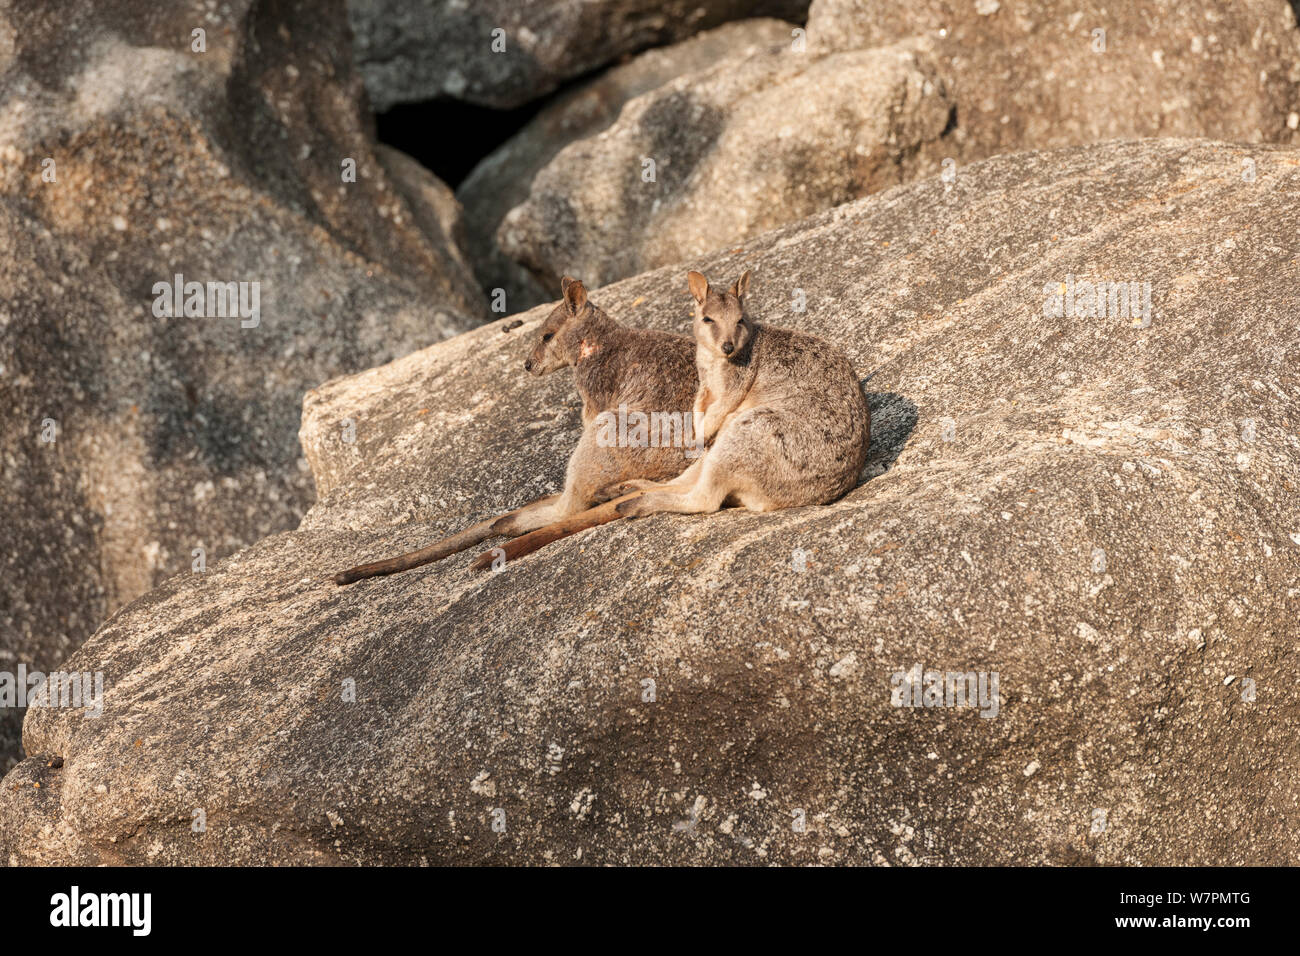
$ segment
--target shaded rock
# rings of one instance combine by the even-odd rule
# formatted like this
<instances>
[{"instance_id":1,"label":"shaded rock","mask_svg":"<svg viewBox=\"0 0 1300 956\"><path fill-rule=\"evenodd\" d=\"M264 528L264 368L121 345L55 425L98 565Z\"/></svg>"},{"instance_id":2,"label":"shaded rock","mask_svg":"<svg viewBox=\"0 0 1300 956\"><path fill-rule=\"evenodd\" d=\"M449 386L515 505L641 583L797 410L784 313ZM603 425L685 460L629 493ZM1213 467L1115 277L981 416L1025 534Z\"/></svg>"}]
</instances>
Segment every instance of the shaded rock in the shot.
<instances>
[{"instance_id":1,"label":"shaded rock","mask_svg":"<svg viewBox=\"0 0 1300 956\"><path fill-rule=\"evenodd\" d=\"M438 250L445 258L431 278L435 281L441 279L457 283L451 299L465 303L465 311L476 316L481 313L482 291L473 279L473 269L466 250L467 236L463 207L451 189L424 166L408 155L383 144L373 144L374 154L380 165L402 197L421 232L444 239Z\"/></svg>"},{"instance_id":2,"label":"shaded rock","mask_svg":"<svg viewBox=\"0 0 1300 956\"><path fill-rule=\"evenodd\" d=\"M600 74L597 78L559 96L513 137L485 158L457 189L456 195L465 208L467 248L480 284L486 290L505 289L507 312L518 312L552 298L554 285L545 287L499 249L494 235L506 213L527 199L533 177L568 143L591 136L612 124L627 101L682 75L711 67L720 60L749 55L792 42L792 24L774 19L754 19L725 24L672 46L647 51Z\"/></svg>"},{"instance_id":3,"label":"shaded rock","mask_svg":"<svg viewBox=\"0 0 1300 956\"><path fill-rule=\"evenodd\" d=\"M355 38L356 56L372 103L379 112L401 102L448 98L503 108L518 106L549 93L563 83L646 48L670 44L730 20L766 16L803 21L809 0L531 0L527 4L506 0L444 0L438 3L412 3L407 0L347 0L348 16Z\"/></svg>"},{"instance_id":4,"label":"shaded rock","mask_svg":"<svg viewBox=\"0 0 1300 956\"><path fill-rule=\"evenodd\" d=\"M0 426L0 635L0 669L51 669L116 608L200 559L209 562L275 530L293 527L312 500L311 480L296 441L301 393L325 378L382 362L475 325L484 312L481 295L447 227L455 199L447 192L427 201L411 192L415 178L390 175L375 154L360 80L352 71L342 6L279 2L228 4L216 15L205 4L76 3L51 11L37 4L11 4L0 15ZM200 315L172 317L171 297L156 290L176 277L204 284ZM18 716L6 709L4 721L16 740ZM356 162L356 182L344 182L345 161ZM207 302L207 282L224 297ZM424 172L422 189L439 189Z\"/></svg>"},{"instance_id":5,"label":"shaded rock","mask_svg":"<svg viewBox=\"0 0 1300 956\"><path fill-rule=\"evenodd\" d=\"M502 249L551 284L567 271L599 284L707 252L907 178L910 168L924 163L921 148L938 140L949 122L951 102L922 45L901 44L894 47L813 57L790 48L723 62L709 70L684 76L628 103L614 124L596 136L570 144L534 178L527 201L507 213L496 238Z\"/></svg>"},{"instance_id":6,"label":"shaded rock","mask_svg":"<svg viewBox=\"0 0 1300 956\"><path fill-rule=\"evenodd\" d=\"M869 378L875 439L862 484L837 504L761 515L660 516L608 525L562 541L495 574L470 575L470 556L339 590L325 576L360 559L391 554L557 487L580 425L566 374L534 382L519 369L543 309L509 335L490 325L307 394L301 435L321 496L297 531L271 536L199 575L176 576L111 619L69 664L105 674L104 716L31 708L24 729L29 758L0 784L0 858L13 862L498 862L1271 864L1297 860L1300 840L1289 784L1299 768L1296 615L1300 575L1300 328L1295 237L1300 226L1300 151L1196 142L1142 141L1001 157L973 165L954 183L916 182L843 206L696 264L721 276L752 268L755 314L834 338ZM593 292L593 298L621 320L680 331L689 323L680 265ZM999 674L997 709L892 706L896 673L921 670ZM1056 315L1062 284L1082 314L1084 282L1150 282L1151 315ZM343 418L356 422L355 442L338 441ZM206 811L207 832L192 832L195 809Z\"/></svg>"}]
</instances>

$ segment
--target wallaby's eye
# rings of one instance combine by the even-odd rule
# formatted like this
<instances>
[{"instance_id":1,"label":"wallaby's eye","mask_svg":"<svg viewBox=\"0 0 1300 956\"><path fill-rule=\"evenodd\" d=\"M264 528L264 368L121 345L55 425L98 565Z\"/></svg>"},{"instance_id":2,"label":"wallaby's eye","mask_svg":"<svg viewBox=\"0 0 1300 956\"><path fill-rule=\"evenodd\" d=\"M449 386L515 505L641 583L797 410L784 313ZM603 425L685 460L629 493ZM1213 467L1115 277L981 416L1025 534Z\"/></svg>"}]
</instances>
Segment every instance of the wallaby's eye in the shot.
<instances>
[{"instance_id":1,"label":"wallaby's eye","mask_svg":"<svg viewBox=\"0 0 1300 956\"><path fill-rule=\"evenodd\" d=\"M542 340L544 343L550 341L553 337L554 333L549 332L542 335Z\"/></svg>"},{"instance_id":2,"label":"wallaby's eye","mask_svg":"<svg viewBox=\"0 0 1300 956\"><path fill-rule=\"evenodd\" d=\"M702 321L707 324L713 324L713 320L706 316L702 317Z\"/></svg>"}]
</instances>

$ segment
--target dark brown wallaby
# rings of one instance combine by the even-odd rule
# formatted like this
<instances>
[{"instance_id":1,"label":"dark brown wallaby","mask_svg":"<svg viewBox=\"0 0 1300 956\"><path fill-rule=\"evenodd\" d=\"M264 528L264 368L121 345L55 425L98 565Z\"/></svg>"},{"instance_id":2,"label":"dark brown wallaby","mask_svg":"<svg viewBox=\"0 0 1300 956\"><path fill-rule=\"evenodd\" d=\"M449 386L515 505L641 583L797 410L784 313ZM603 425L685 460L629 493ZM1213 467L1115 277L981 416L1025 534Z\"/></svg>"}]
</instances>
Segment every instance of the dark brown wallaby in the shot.
<instances>
[{"instance_id":1,"label":"dark brown wallaby","mask_svg":"<svg viewBox=\"0 0 1300 956\"><path fill-rule=\"evenodd\" d=\"M517 536L586 510L610 497L609 488L632 479L667 479L679 475L697 451L686 441L688 430L677 443L622 441L627 431L610 427L611 420L670 415L689 420L696 383L693 342L684 335L623 327L588 299L582 282L566 277L562 281L563 297L541 326L524 368L538 377L567 366L574 368L574 382L583 402L583 433L569 460L563 492L541 498L511 512L481 522L419 550L346 570L333 577L342 586L365 578L409 570L442 559L498 535Z\"/></svg>"},{"instance_id":2,"label":"dark brown wallaby","mask_svg":"<svg viewBox=\"0 0 1300 956\"><path fill-rule=\"evenodd\" d=\"M759 324L744 307L750 275L747 271L725 294L713 291L702 274L690 271L687 284L698 305L694 327L699 386L694 406L695 441L709 444L708 450L676 478L666 482L631 480L609 490L621 497L508 542L505 559L518 558L569 534L623 517L637 517L661 512L708 513L732 503L756 512L833 502L855 486L867 456L870 438L870 412L858 378L847 356L832 343L806 333ZM492 552L477 558L472 567L481 569L492 564Z\"/></svg>"}]
</instances>

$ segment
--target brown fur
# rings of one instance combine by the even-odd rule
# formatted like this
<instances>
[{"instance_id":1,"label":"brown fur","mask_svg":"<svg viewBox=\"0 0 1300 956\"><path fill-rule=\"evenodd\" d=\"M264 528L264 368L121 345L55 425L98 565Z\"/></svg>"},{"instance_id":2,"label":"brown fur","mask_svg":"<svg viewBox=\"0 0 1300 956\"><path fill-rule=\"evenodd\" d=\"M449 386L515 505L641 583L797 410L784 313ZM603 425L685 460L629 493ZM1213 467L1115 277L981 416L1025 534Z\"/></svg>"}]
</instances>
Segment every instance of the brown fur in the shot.
<instances>
[{"instance_id":1,"label":"brown fur","mask_svg":"<svg viewBox=\"0 0 1300 956\"><path fill-rule=\"evenodd\" d=\"M830 503L854 487L865 462L870 440L870 412L857 376L847 356L831 343L806 333L758 324L744 306L750 276L748 271L724 294L714 292L700 273L688 273L688 285L698 304L694 328L699 386L694 405L696 439L711 443L706 453L672 481L630 480L611 491L623 496L586 515L573 515L560 527L545 528L512 545L515 557L578 530L613 520L613 516L636 517L659 512L706 513L730 504L757 511Z\"/></svg>"},{"instance_id":2,"label":"brown fur","mask_svg":"<svg viewBox=\"0 0 1300 956\"><path fill-rule=\"evenodd\" d=\"M596 418L602 411L617 413L621 404L630 412L689 412L696 386L691 339L667 332L625 328L592 303L582 282L566 277L562 281L563 298L542 323L524 367L538 377L567 366L574 368L574 381L582 401L583 434L569 460L563 491L537 500L504 515L489 519L422 549L340 572L333 579L340 586L370 577L404 571L442 559L497 535L520 535L583 511L610 497L609 488L631 479L668 479L680 474L689 462L684 447L619 447L600 444Z\"/></svg>"}]
</instances>

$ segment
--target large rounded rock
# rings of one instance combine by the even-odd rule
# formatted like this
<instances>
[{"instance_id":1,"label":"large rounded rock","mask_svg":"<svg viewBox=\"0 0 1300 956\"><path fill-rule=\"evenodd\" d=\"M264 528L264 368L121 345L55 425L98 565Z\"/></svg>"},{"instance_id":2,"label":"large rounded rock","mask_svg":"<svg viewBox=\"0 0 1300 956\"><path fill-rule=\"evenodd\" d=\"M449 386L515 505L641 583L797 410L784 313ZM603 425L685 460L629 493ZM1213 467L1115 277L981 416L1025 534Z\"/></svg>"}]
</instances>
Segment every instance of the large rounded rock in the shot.
<instances>
[{"instance_id":1,"label":"large rounded rock","mask_svg":"<svg viewBox=\"0 0 1300 956\"><path fill-rule=\"evenodd\" d=\"M413 4L410 0L347 0L348 15L355 38L356 53L371 101L381 112L396 103L447 98L502 108L518 106L549 93L563 83L649 47L673 43L729 20L764 16L803 20L809 0L527 0L440 0Z\"/></svg>"},{"instance_id":2,"label":"large rounded rock","mask_svg":"<svg viewBox=\"0 0 1300 956\"><path fill-rule=\"evenodd\" d=\"M951 154L961 162L1007 151L1139 136L1206 136L1240 142L1300 142L1294 111L1300 110L1300 35L1288 0L1235 0L1230 4L1190 0L1146 0L1139 4L1118 4L1104 0L958 0L814 0L808 20L809 45L815 50L835 51L886 45L923 34L935 39L935 56L959 106Z\"/></svg>"},{"instance_id":3,"label":"large rounded rock","mask_svg":"<svg viewBox=\"0 0 1300 956\"><path fill-rule=\"evenodd\" d=\"M604 72L592 80L559 95L536 115L526 126L481 161L455 193L465 209L466 245L480 283L490 296L497 288L505 292L505 312L520 312L552 297L555 285L543 286L532 274L501 251L496 242L496 232L507 212L527 199L534 176L571 142L592 136L614 123L626 102L683 75L710 68L722 60L748 56L795 42L794 25L774 19L753 19L729 23L664 48L649 50Z\"/></svg>"},{"instance_id":4,"label":"large rounded rock","mask_svg":"<svg viewBox=\"0 0 1300 956\"><path fill-rule=\"evenodd\" d=\"M1300 32L1286 0L1252 0L1232 5L1166 0L1136 5L1058 0L1042 3L816 0L809 15L806 51L752 58L679 79L630 103L608 130L567 147L534 177L529 197L506 217L498 234L501 249L549 283L567 271L608 282L733 243L898 182L935 174L958 175L962 164L1002 152L1141 136L1202 136L1238 142L1300 142ZM657 181L641 179L647 161L656 163Z\"/></svg>"},{"instance_id":5,"label":"large rounded rock","mask_svg":"<svg viewBox=\"0 0 1300 956\"><path fill-rule=\"evenodd\" d=\"M612 126L597 135L571 144L534 177L527 201L509 212L496 233L501 249L549 283L568 271L600 284L707 252L902 180L921 162L923 148L938 141L948 124L952 106L944 84L924 50L913 44L815 57L790 44L776 51L725 61L705 71L684 76L628 103Z\"/></svg>"},{"instance_id":6,"label":"large rounded rock","mask_svg":"<svg viewBox=\"0 0 1300 956\"><path fill-rule=\"evenodd\" d=\"M1300 830L1290 786L1299 767L1296 604L1300 597L1300 360L1296 236L1300 226L1300 151L1151 140L1003 157L972 165L952 184L934 180L891 189L690 264L722 279L753 268L752 307L764 320L814 331L840 344L868 380L875 430L864 482L837 504L766 514L664 515L592 529L488 575L468 572L469 556L340 590L327 575L360 559L393 553L557 487L580 422L567 372L537 382L519 368L543 309L512 333L492 325L309 393L301 433L322 497L297 531L272 536L199 574L180 574L115 616L68 664L105 677L104 715L32 708L24 728L30 756L0 784L0 857L16 863L373 862L1282 864L1300 859ZM593 299L622 321L682 331L690 321L682 265L593 291ZM925 688L900 693L918 671L973 675L978 706L926 706ZM1117 283L1138 283L1122 315Z\"/></svg>"},{"instance_id":7,"label":"large rounded rock","mask_svg":"<svg viewBox=\"0 0 1300 956\"><path fill-rule=\"evenodd\" d=\"M455 200L419 166L393 175L394 157L375 153L360 81L351 69L348 36L341 5L234 2L215 15L204 4L73 3L53 12L33 4L8 5L0 15L0 376L5 414L0 422L0 635L0 669L51 669L113 611L163 578L297 523L312 499L312 485L295 438L301 393L327 377L372 366L472 326L486 313L480 292L453 238ZM18 719L11 707L0 712L0 762L15 752ZM203 286L187 316L169 291L176 278Z\"/></svg>"}]
</instances>

